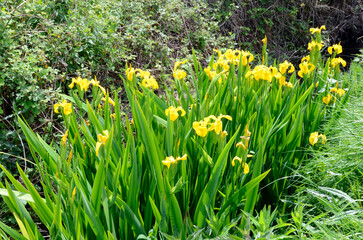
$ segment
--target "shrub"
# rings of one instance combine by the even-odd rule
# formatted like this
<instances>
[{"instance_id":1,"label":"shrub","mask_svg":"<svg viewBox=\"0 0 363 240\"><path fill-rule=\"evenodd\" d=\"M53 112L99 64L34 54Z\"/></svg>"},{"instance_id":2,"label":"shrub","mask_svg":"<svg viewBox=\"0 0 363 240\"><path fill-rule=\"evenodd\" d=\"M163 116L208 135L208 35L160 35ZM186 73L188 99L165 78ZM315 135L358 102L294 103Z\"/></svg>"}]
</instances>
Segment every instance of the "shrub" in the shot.
<instances>
[{"instance_id":1,"label":"shrub","mask_svg":"<svg viewBox=\"0 0 363 240\"><path fill-rule=\"evenodd\" d=\"M134 66L140 66L144 65L149 68L157 68L157 74L164 80L168 79L167 73L174 58L191 54L190 48L194 47L198 55L202 56L215 45L221 45L227 39L214 35L218 28L218 23L210 18L206 10L207 6L203 1L191 4L180 0L152 1L141 2L137 1L105 1L74 1L70 0L42 1L29 1L9 0L2 5L0 13L0 120L0 150L10 154L23 153L23 149L13 137L6 138L19 128L15 116L22 115L39 134L51 136L45 140L50 142L57 129L48 124L59 118L54 118L48 106L52 105L60 92L68 93L68 85L72 77L78 76L87 77L95 75L105 83L105 87L117 89L121 82L119 68L132 61ZM10 160L16 161L13 155Z\"/></svg>"}]
</instances>

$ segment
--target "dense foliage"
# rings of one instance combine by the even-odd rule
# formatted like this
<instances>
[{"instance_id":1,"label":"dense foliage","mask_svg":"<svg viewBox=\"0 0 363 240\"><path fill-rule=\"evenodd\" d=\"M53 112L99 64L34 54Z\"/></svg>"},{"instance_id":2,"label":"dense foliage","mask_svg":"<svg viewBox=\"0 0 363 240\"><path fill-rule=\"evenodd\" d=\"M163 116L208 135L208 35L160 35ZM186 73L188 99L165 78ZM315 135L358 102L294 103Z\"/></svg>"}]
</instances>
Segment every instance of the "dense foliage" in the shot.
<instances>
[{"instance_id":1,"label":"dense foliage","mask_svg":"<svg viewBox=\"0 0 363 240\"><path fill-rule=\"evenodd\" d=\"M120 70L129 61L134 65L152 69L165 82L167 72L175 58L191 54L190 49L194 48L199 56L211 51L213 46L228 46L233 42L217 34L218 22L213 19L213 15L208 15L207 4L203 1L190 4L180 0L148 1L73 1L69 0L35 1L7 0L1 2L0 23L0 151L13 155L4 155L4 160L9 168L14 168L14 156L22 156L29 154L26 144L21 144L24 139L15 117L20 114L27 119L29 124L38 132L45 135L47 143L60 133L59 118L53 114L49 106L53 104L60 92L68 92L67 86L74 76L88 77L96 75L108 88L117 89L121 83Z\"/></svg>"},{"instance_id":2,"label":"dense foliage","mask_svg":"<svg viewBox=\"0 0 363 240\"><path fill-rule=\"evenodd\" d=\"M8 182L1 184L1 192L7 205L14 215L22 235L0 222L0 228L15 239L23 239L25 235L33 239L43 239L42 235L22 202L27 202L48 231L52 239L68 239L72 236L106 239L156 238L160 236L168 238L244 237L265 234L277 237L298 234L301 226L299 211L292 213L296 225L287 224L282 218L276 228L282 228L280 233L267 231L274 221L276 214L283 215L289 206L279 202L282 195L287 193L287 178L306 158L307 152L299 150L310 145L316 148L326 143L327 137L317 130L321 121L344 103L349 95L340 82L340 65L345 66L345 61L336 55L342 52L341 46L337 44L327 48L332 57L324 60L321 56L322 42L321 35L322 27L310 30L314 39L307 45L311 53L302 59L298 70L289 62L269 61L267 50L267 38L263 39L262 55L258 56L246 51L228 49L225 53L216 49L207 68L203 68L194 55L192 61L176 61L173 68L174 87L165 90L165 95L155 94L154 90L159 88L159 84L149 71L127 66L124 77L124 85L131 110L131 117L121 115L118 94L111 98L108 92L97 79L73 78L70 85L70 95L61 95L54 107L55 114L62 114L66 130L60 143L47 144L40 135L34 134L22 119L18 119L30 147L36 166L40 173L42 190L40 194L18 164L18 170L25 185L20 184L5 167L0 166L16 190L12 189ZM249 227L255 210L260 211L258 218L266 222ZM271 206L276 209L271 213Z\"/></svg>"}]
</instances>

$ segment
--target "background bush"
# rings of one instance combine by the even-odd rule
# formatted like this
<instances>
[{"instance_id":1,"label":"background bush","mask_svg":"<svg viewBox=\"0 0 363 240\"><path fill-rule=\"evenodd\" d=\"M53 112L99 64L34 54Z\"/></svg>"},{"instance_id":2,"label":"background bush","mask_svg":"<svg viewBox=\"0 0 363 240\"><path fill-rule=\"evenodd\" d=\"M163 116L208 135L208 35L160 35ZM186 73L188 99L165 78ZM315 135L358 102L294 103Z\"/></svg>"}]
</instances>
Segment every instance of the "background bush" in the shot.
<instances>
[{"instance_id":1,"label":"background bush","mask_svg":"<svg viewBox=\"0 0 363 240\"><path fill-rule=\"evenodd\" d=\"M53 128L53 113L49 107L60 91L69 91L66 87L70 82L71 78L77 76L87 77L96 75L100 80L110 83L107 87L120 86L119 70L130 62L134 66L155 69L153 73L164 79L168 78L163 73L170 69L174 58L184 57L190 54L190 49L194 48L199 56L211 52L213 47L234 45L227 38L218 36L218 23L208 11L208 5L203 1L192 3L179 0L151 1L74 1L63 0L49 1L30 1L10 0L3 3L0 14L0 129L1 139L0 150L15 155L24 151L19 144L19 140L8 136L19 128L13 120L16 114L22 114L36 131L49 135L48 142L52 139L55 133L60 133L59 129Z\"/></svg>"},{"instance_id":2,"label":"background bush","mask_svg":"<svg viewBox=\"0 0 363 240\"><path fill-rule=\"evenodd\" d=\"M190 56L193 47L199 59L206 58L213 48L236 47L258 52L261 46L260 40L267 34L271 55L295 61L306 53L304 45L309 39L309 27L325 24L330 31L331 42L343 41L343 47L354 48L352 41L357 41L363 34L362 4L357 0L343 1L312 0L308 1L281 1L271 0L255 1L218 1L210 0L196 1L174 0L142 1L122 1L102 0L86 1L60 0L30 1L10 0L4 2L0 15L0 51L0 117L6 117L14 113L22 113L26 115L31 110L32 114L28 115L33 122L38 114L46 109L46 104L54 98L55 93L65 90L64 86L75 76L87 77L96 75L100 80L107 79L117 86L121 83L118 75L127 62L135 66L153 70L164 81L170 77L167 73L175 59L180 59ZM43 119L52 117L43 115Z\"/></svg>"}]
</instances>

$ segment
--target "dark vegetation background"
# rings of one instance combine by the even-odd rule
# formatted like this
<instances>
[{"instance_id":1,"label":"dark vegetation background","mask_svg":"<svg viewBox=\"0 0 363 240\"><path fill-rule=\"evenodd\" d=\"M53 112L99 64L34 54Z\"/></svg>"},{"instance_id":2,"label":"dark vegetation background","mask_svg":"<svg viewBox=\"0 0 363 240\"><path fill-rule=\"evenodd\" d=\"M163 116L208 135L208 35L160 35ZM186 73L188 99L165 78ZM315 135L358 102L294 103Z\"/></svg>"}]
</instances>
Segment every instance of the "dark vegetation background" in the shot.
<instances>
[{"instance_id":1,"label":"dark vegetation background","mask_svg":"<svg viewBox=\"0 0 363 240\"><path fill-rule=\"evenodd\" d=\"M52 107L57 98L58 93L67 93L67 87L72 77L79 76L90 78L96 77L111 90L122 88L121 76L124 72L125 64L130 64L134 67L148 69L156 76L161 86L169 82L171 69L175 60L189 57L194 48L199 59L208 59L214 48L224 49L229 48L247 49L255 53L260 52L262 37L267 36L270 56L289 60L296 64L307 52L306 47L310 37L309 28L326 24L325 46L341 41L343 48L343 57L349 60L363 45L363 4L361 0L303 0L227 0L223 1L211 0L148 0L138 1L92 0L88 1L60 0L26 1L20 0L0 0L0 143L1 163L13 170L18 156L26 157L28 153L24 138L14 120L16 115L21 114L35 131L40 133L50 142L61 134L61 130L56 123L61 121L53 113Z\"/></svg>"}]
</instances>

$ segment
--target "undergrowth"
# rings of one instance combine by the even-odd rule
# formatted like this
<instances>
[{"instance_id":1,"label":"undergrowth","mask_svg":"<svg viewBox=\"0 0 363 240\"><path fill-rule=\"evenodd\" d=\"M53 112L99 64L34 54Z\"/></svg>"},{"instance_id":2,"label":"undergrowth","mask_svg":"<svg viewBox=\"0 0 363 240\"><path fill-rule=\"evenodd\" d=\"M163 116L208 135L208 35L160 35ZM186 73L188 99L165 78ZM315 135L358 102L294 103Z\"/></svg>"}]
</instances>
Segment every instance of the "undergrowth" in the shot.
<instances>
[{"instance_id":1,"label":"undergrowth","mask_svg":"<svg viewBox=\"0 0 363 240\"><path fill-rule=\"evenodd\" d=\"M298 186L298 191L290 200L296 202L297 208L303 208L302 215L304 219L304 226L301 228L299 236L311 239L362 239L363 235L363 212L362 208L363 204L362 200L363 184L363 109L363 84L361 80L363 77L363 66L358 60L352 64L349 72L343 76L342 80L348 83L352 88L350 99L346 105L341 108L322 128L329 137L327 143L324 148L311 152L312 157L295 172L301 179L296 183Z\"/></svg>"}]
</instances>

